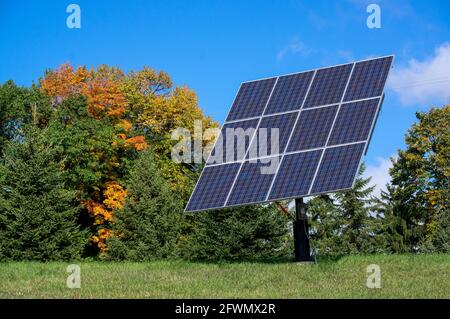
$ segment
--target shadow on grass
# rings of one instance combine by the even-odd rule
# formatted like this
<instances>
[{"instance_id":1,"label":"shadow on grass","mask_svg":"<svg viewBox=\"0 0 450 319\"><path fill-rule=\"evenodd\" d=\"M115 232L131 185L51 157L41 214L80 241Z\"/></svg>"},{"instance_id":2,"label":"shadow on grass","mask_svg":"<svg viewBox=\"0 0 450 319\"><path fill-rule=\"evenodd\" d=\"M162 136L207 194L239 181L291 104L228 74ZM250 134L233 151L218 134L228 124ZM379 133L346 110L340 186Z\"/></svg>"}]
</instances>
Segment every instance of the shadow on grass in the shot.
<instances>
[{"instance_id":1,"label":"shadow on grass","mask_svg":"<svg viewBox=\"0 0 450 319\"><path fill-rule=\"evenodd\" d=\"M296 262L294 257L279 257L275 258L254 258L232 259L205 260L204 259L182 260L193 263L212 265L210 264L219 265L227 265L247 263L262 264L292 264ZM348 256L344 254L340 254L338 255L322 255L316 256L316 263L334 263L338 261L342 258Z\"/></svg>"},{"instance_id":2,"label":"shadow on grass","mask_svg":"<svg viewBox=\"0 0 450 319\"><path fill-rule=\"evenodd\" d=\"M237 264L248 263L271 264L285 264L294 262L294 258L284 257L277 258L253 258L231 259L224 259L210 260L202 259L182 260L182 261L201 264L212 265L212 264L217 265L226 265Z\"/></svg>"}]
</instances>

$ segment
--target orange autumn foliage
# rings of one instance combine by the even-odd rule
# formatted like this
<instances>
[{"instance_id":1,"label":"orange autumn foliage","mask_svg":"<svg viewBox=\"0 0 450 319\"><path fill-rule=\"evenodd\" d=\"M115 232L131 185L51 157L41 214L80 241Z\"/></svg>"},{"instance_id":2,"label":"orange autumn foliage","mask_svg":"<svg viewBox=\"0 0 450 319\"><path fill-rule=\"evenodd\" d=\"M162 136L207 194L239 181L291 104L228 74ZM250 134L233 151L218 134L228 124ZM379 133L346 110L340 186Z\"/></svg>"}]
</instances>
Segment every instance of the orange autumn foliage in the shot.
<instances>
[{"instance_id":1,"label":"orange autumn foliage","mask_svg":"<svg viewBox=\"0 0 450 319\"><path fill-rule=\"evenodd\" d=\"M133 126L132 127L132 123L127 120L122 120L124 119L120 120L116 126L119 129L123 129L121 130L127 131L131 130Z\"/></svg>"},{"instance_id":2,"label":"orange autumn foliage","mask_svg":"<svg viewBox=\"0 0 450 319\"><path fill-rule=\"evenodd\" d=\"M125 140L126 143L132 147L137 151L142 151L148 148L148 144L147 143L144 136L134 136L136 137L129 138Z\"/></svg>"},{"instance_id":3,"label":"orange autumn foliage","mask_svg":"<svg viewBox=\"0 0 450 319\"><path fill-rule=\"evenodd\" d=\"M105 208L105 206L92 200L88 200L86 203L86 206L89 213L94 219L94 225L104 224L107 221L112 221L113 217L112 212Z\"/></svg>"},{"instance_id":4,"label":"orange autumn foliage","mask_svg":"<svg viewBox=\"0 0 450 319\"><path fill-rule=\"evenodd\" d=\"M41 87L41 91L54 99L54 102L60 102L72 95L85 93L87 83L91 77L89 71L84 67L80 67L75 71L70 64L67 63L62 65L56 70L51 72L47 72L44 78L40 80Z\"/></svg>"},{"instance_id":5,"label":"orange autumn foliage","mask_svg":"<svg viewBox=\"0 0 450 319\"><path fill-rule=\"evenodd\" d=\"M116 136L117 140L113 141L112 145L117 147L117 146L121 145L122 146L128 147L128 146L133 148L137 151L142 151L147 149L148 148L148 144L146 141L144 136L137 136L129 138L127 138L126 134L122 133L117 133Z\"/></svg>"},{"instance_id":6,"label":"orange autumn foliage","mask_svg":"<svg viewBox=\"0 0 450 319\"><path fill-rule=\"evenodd\" d=\"M128 193L124 188L115 181L110 182L106 183L103 193L103 203L99 203L92 200L86 201L86 206L89 213L94 219L94 225L103 225L103 227L98 229L97 235L92 236L91 240L100 250L100 252L106 252L106 240L111 234L111 230L107 228L107 222L114 222L113 214L114 210L122 208Z\"/></svg>"},{"instance_id":7,"label":"orange autumn foliage","mask_svg":"<svg viewBox=\"0 0 450 319\"><path fill-rule=\"evenodd\" d=\"M103 202L105 206L112 210L119 209L123 208L123 205L126 197L128 193L123 187L113 180L112 182L107 183L106 188L106 189L103 194L105 198Z\"/></svg>"},{"instance_id":8,"label":"orange autumn foliage","mask_svg":"<svg viewBox=\"0 0 450 319\"><path fill-rule=\"evenodd\" d=\"M100 118L106 115L111 117L115 117L119 118L125 114L128 103L124 95L120 92L117 84L109 80L101 80L95 79L87 86L86 95L88 98L88 110L91 115L97 118Z\"/></svg>"},{"instance_id":9,"label":"orange autumn foliage","mask_svg":"<svg viewBox=\"0 0 450 319\"><path fill-rule=\"evenodd\" d=\"M51 72L47 72L44 78L40 80L41 87L41 91L47 95L53 98L55 103L61 102L69 97L80 93L88 98L88 110L91 115L97 118L105 116L116 117L120 117L125 114L128 103L126 98L119 88L118 80L121 76L121 73L114 69L110 69L104 66L99 68L97 71L93 70L88 71L85 66L79 67L75 70L70 64L66 63L59 68Z\"/></svg>"},{"instance_id":10,"label":"orange autumn foliage","mask_svg":"<svg viewBox=\"0 0 450 319\"><path fill-rule=\"evenodd\" d=\"M104 228L100 228L99 230L98 228L97 235L92 236L92 240L97 246L100 250L101 253L105 253L107 250L106 240L112 235L112 231L109 229Z\"/></svg>"},{"instance_id":11,"label":"orange autumn foliage","mask_svg":"<svg viewBox=\"0 0 450 319\"><path fill-rule=\"evenodd\" d=\"M92 147L87 150L89 156L97 165L93 167L95 178L79 187L83 193L79 200L86 208L87 213L92 217L95 231L91 241L103 252L106 248L106 238L110 233L109 229L114 221L114 211L121 208L128 193L116 180L124 177L122 165L128 156L135 157L134 151L140 152L150 147L146 137L152 142L152 150L163 158L170 155L170 132L177 127L192 129L195 120L201 120L206 129L214 123L205 116L199 107L195 93L186 87L174 87L172 81L167 73L146 67L137 72L131 71L125 74L121 69L103 65L88 70L85 66L75 68L67 63L52 71L47 72L40 82L40 91L52 99L56 111L66 105L61 102L75 95L83 95L87 103L76 104L85 107L89 116L110 126L107 139L103 140L104 136L92 143ZM163 168L164 175L181 191L189 181L183 167L170 161L165 161ZM149 132L145 137L138 132ZM157 136L156 140L152 140L153 136Z\"/></svg>"}]
</instances>

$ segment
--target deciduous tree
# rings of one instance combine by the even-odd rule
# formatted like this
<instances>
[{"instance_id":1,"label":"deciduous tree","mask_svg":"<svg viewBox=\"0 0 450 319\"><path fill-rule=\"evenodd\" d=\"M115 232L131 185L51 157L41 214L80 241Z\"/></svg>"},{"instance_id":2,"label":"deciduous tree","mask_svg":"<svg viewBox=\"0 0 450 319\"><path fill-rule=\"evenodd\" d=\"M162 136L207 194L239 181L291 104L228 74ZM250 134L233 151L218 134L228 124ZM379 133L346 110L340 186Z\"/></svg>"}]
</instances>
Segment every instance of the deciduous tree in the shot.
<instances>
[{"instance_id":1,"label":"deciduous tree","mask_svg":"<svg viewBox=\"0 0 450 319\"><path fill-rule=\"evenodd\" d=\"M450 106L445 106L441 108L433 108L428 112L420 112L416 114L418 121L409 130L406 136L406 149L398 151L398 159L394 161L393 166L390 172L392 179L392 191L390 196L396 203L393 214L398 217L400 223L405 225L405 232L409 234L408 244L411 250L417 249L420 241L433 242L442 228L440 222L445 221L450 212Z\"/></svg>"}]
</instances>

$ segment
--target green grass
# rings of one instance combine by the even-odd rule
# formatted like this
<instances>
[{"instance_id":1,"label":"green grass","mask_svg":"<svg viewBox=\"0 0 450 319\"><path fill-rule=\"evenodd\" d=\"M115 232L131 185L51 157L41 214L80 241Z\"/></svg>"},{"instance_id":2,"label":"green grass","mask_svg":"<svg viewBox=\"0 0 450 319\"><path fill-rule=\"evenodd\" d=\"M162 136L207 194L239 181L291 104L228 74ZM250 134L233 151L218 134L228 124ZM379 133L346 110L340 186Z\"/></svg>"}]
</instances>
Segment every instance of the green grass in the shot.
<instances>
[{"instance_id":1,"label":"green grass","mask_svg":"<svg viewBox=\"0 0 450 319\"><path fill-rule=\"evenodd\" d=\"M144 263L133 263L81 262L81 289L70 289L66 287L66 271L67 263L56 262L48 263L24 262L0 263L0 298L450 298L450 254L432 254L428 255L384 255L343 257L337 260L321 260L318 264L312 265L298 264L290 262L256 263L247 262L237 263L193 263L181 261L160 261ZM366 285L367 276L366 267L370 264L378 264L381 268L381 289L369 289Z\"/></svg>"}]
</instances>

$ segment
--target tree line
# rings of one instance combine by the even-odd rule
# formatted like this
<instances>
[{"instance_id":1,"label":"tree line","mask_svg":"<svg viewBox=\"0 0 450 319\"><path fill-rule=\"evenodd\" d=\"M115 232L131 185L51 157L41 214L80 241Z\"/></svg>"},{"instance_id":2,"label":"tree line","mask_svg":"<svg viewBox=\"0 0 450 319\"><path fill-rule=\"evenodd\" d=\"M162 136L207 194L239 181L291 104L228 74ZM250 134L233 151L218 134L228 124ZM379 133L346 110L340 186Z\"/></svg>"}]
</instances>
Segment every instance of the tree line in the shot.
<instances>
[{"instance_id":1,"label":"tree line","mask_svg":"<svg viewBox=\"0 0 450 319\"><path fill-rule=\"evenodd\" d=\"M94 70L65 64L54 70L48 70L38 82L30 87L20 87L9 81L0 86L0 260L70 260L89 257L111 260L148 260L166 258L182 258L192 260L230 260L287 258L292 254L291 216L282 214L275 204L259 205L188 214L183 210L202 168L200 164L175 163L171 159L171 149L177 141L171 140L171 132L178 127L193 129L194 121L201 121L204 129L219 126L199 108L195 92L184 86L175 86L167 73L146 67L138 71L124 72L118 68L103 65ZM391 170L392 181L378 199L374 197L369 178L363 178L363 166L353 191L315 197L308 202L308 212L311 218L311 237L315 251L318 255L390 252L449 251L450 239L449 189L450 163L449 157L450 105L417 114L418 120L406 134L406 150L400 150Z\"/></svg>"}]
</instances>

